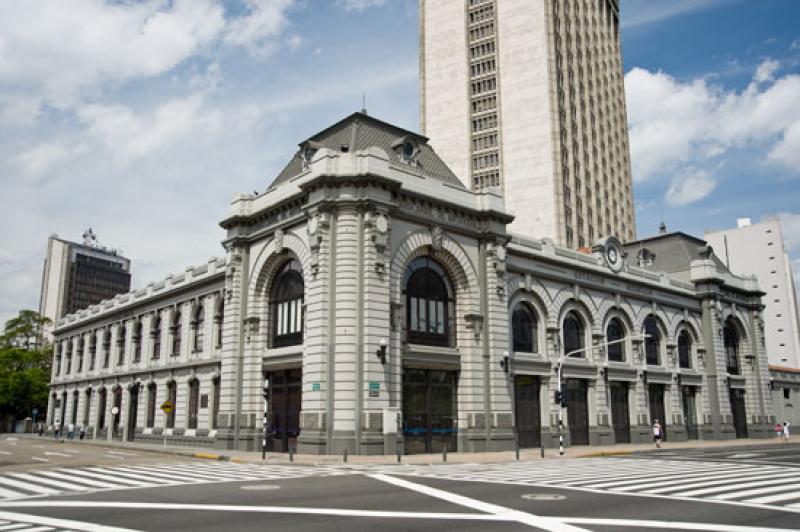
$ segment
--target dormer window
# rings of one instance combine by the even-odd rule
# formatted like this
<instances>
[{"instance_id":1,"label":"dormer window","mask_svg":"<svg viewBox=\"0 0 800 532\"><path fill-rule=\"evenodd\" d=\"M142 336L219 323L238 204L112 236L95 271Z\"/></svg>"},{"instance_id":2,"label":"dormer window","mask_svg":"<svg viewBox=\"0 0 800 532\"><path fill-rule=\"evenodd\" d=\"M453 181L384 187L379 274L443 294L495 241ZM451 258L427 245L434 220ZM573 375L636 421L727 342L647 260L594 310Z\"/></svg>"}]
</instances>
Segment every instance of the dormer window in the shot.
<instances>
[{"instance_id":1,"label":"dormer window","mask_svg":"<svg viewBox=\"0 0 800 532\"><path fill-rule=\"evenodd\" d=\"M307 170L309 168L314 156L320 147L319 143L311 141L307 141L300 145L300 156L303 170Z\"/></svg>"},{"instance_id":2,"label":"dormer window","mask_svg":"<svg viewBox=\"0 0 800 532\"><path fill-rule=\"evenodd\" d=\"M393 145L394 150L398 153L399 159L403 162L407 164L416 166L418 162L419 148L417 141L412 137L403 137L398 139L397 139Z\"/></svg>"},{"instance_id":3,"label":"dormer window","mask_svg":"<svg viewBox=\"0 0 800 532\"><path fill-rule=\"evenodd\" d=\"M651 267L656 256L656 255L646 248L642 248L638 253L637 258L637 263L639 267Z\"/></svg>"}]
</instances>

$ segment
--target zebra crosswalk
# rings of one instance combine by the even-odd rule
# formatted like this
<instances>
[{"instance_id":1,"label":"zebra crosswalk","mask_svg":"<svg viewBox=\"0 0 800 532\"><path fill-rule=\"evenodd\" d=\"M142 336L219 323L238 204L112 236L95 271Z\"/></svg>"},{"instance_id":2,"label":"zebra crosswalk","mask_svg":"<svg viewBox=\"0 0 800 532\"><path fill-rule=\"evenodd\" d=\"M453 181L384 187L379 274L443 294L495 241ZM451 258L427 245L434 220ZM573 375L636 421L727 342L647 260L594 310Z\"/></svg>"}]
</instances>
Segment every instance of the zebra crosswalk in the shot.
<instances>
[{"instance_id":1,"label":"zebra crosswalk","mask_svg":"<svg viewBox=\"0 0 800 532\"><path fill-rule=\"evenodd\" d=\"M156 464L104 467L74 467L25 472L11 472L0 475L0 501L46 496L74 494L111 490L208 483L288 479L315 476L330 476L352 474L350 470L329 466L316 466L312 467L273 465L266 466L230 463L202 463L198 464Z\"/></svg>"},{"instance_id":2,"label":"zebra crosswalk","mask_svg":"<svg viewBox=\"0 0 800 532\"><path fill-rule=\"evenodd\" d=\"M654 459L598 459L574 459L506 464L465 464L461 465L394 468L384 471L392 474L462 481L498 483L542 487L567 488L599 492L683 499L697 499L782 509L800 513L800 468L747 464Z\"/></svg>"}]
</instances>

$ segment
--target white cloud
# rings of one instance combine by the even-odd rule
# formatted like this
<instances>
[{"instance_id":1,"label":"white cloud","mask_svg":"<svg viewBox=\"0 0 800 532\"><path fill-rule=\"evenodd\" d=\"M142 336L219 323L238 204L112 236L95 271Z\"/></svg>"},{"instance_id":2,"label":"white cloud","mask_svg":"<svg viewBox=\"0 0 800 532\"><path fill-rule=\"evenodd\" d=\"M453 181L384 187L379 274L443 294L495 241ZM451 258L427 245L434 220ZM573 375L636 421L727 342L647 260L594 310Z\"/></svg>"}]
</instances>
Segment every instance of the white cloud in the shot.
<instances>
[{"instance_id":1,"label":"white cloud","mask_svg":"<svg viewBox=\"0 0 800 532\"><path fill-rule=\"evenodd\" d=\"M780 68L780 64L777 60L767 59L758 66L753 77L754 81L758 83L764 83L773 79L775 72Z\"/></svg>"},{"instance_id":2,"label":"white cloud","mask_svg":"<svg viewBox=\"0 0 800 532\"><path fill-rule=\"evenodd\" d=\"M170 2L151 0L136 3L122 2L109 3L98 0L73 0L69 2L30 2L26 0L11 0L0 3L0 84L13 88L40 92L47 101L60 105L69 104L79 91L105 81L124 81L132 78L155 76L168 71L187 58L197 53L218 36L225 26L223 9L209 0L177 0Z\"/></svg>"},{"instance_id":3,"label":"white cloud","mask_svg":"<svg viewBox=\"0 0 800 532\"><path fill-rule=\"evenodd\" d=\"M708 196L714 189L716 185L715 179L707 172L700 170L687 175L677 177L672 180L666 194L665 198L668 203L673 206L681 206L696 202Z\"/></svg>"},{"instance_id":4,"label":"white cloud","mask_svg":"<svg viewBox=\"0 0 800 532\"><path fill-rule=\"evenodd\" d=\"M369 8L374 7L382 6L385 2L385 0L337 0L337 5L338 5L349 11L361 11Z\"/></svg>"},{"instance_id":5,"label":"white cloud","mask_svg":"<svg viewBox=\"0 0 800 532\"><path fill-rule=\"evenodd\" d=\"M622 28L628 28L663 21L678 16L697 11L709 9L722 5L725 0L671 0L667 2L654 2L650 0L624 0L621 11Z\"/></svg>"},{"instance_id":6,"label":"white cloud","mask_svg":"<svg viewBox=\"0 0 800 532\"><path fill-rule=\"evenodd\" d=\"M78 113L79 118L88 128L89 134L102 143L121 161L126 161L147 156L154 152L168 147L186 137L201 138L216 134L220 129L223 119L220 111L204 109L204 98L199 93L186 98L167 101L149 112L137 114L133 109L122 105L86 105L79 108Z\"/></svg>"},{"instance_id":7,"label":"white cloud","mask_svg":"<svg viewBox=\"0 0 800 532\"><path fill-rule=\"evenodd\" d=\"M702 79L682 82L664 73L635 68L625 75L633 176L636 182L692 174L696 169L711 173L702 182L706 187L710 181L718 181L713 175L720 157L730 154L734 150L750 149L756 162L779 164L791 173L800 174L800 86L800 75L793 74L774 78L778 63L767 59L758 68L753 81L741 92L725 90ZM683 177L670 185L670 196L673 202L689 197L684 192Z\"/></svg>"},{"instance_id":8,"label":"white cloud","mask_svg":"<svg viewBox=\"0 0 800 532\"><path fill-rule=\"evenodd\" d=\"M30 149L19 154L11 159L10 163L23 171L30 181L36 182L55 166L65 162L82 153L86 153L86 147L81 145L73 146L68 146L59 142L43 142Z\"/></svg>"},{"instance_id":9,"label":"white cloud","mask_svg":"<svg viewBox=\"0 0 800 532\"><path fill-rule=\"evenodd\" d=\"M288 24L286 11L293 6L295 0L246 0L248 15L234 19L229 23L225 33L224 40L230 44L243 47L255 55L263 55L270 52L274 44L272 38L279 34Z\"/></svg>"},{"instance_id":10,"label":"white cloud","mask_svg":"<svg viewBox=\"0 0 800 532\"><path fill-rule=\"evenodd\" d=\"M800 49L800 39L797 39L793 41L790 46L790 50L796 50Z\"/></svg>"}]
</instances>

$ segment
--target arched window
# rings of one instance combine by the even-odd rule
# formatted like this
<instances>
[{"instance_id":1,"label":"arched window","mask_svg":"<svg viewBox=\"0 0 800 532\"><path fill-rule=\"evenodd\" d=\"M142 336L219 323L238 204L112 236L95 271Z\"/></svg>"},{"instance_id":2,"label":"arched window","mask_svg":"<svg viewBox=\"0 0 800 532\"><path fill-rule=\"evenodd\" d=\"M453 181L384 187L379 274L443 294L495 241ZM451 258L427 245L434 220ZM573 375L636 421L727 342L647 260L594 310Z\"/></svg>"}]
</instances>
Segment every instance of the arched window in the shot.
<instances>
[{"instance_id":1,"label":"arched window","mask_svg":"<svg viewBox=\"0 0 800 532\"><path fill-rule=\"evenodd\" d=\"M125 346L127 331L125 325L121 324L118 328L117 349L117 365L124 365Z\"/></svg>"},{"instance_id":2,"label":"arched window","mask_svg":"<svg viewBox=\"0 0 800 532\"><path fill-rule=\"evenodd\" d=\"M562 327L563 331L563 335L564 355L584 348L585 332L583 321L579 315L574 311L570 311L564 319ZM583 357L586 353L580 353L572 356L578 356Z\"/></svg>"},{"instance_id":3,"label":"arched window","mask_svg":"<svg viewBox=\"0 0 800 532\"><path fill-rule=\"evenodd\" d=\"M103 342L102 346L103 350L103 368L108 368L110 355L111 334L109 329L105 329L103 335Z\"/></svg>"},{"instance_id":4,"label":"arched window","mask_svg":"<svg viewBox=\"0 0 800 532\"><path fill-rule=\"evenodd\" d=\"M194 339L193 352L200 352L203 350L204 336L204 331L205 325L204 321L205 315L204 309L201 303L196 313L193 326L194 328Z\"/></svg>"},{"instance_id":5,"label":"arched window","mask_svg":"<svg viewBox=\"0 0 800 532\"><path fill-rule=\"evenodd\" d=\"M92 331L90 336L89 347L90 356L89 369L91 371L93 371L95 367L96 353L97 335L97 331Z\"/></svg>"},{"instance_id":6,"label":"arched window","mask_svg":"<svg viewBox=\"0 0 800 532\"><path fill-rule=\"evenodd\" d=\"M166 416L166 428L175 428L175 414L177 407L177 388L176 383L174 380L167 383L167 400L172 404L172 409Z\"/></svg>"},{"instance_id":7,"label":"arched window","mask_svg":"<svg viewBox=\"0 0 800 532\"><path fill-rule=\"evenodd\" d=\"M621 321L617 318L612 318L608 323L606 331L606 341L610 342L622 340L625 336L625 330ZM625 356L624 342L619 342L607 346L607 352L608 360L611 361L624 362Z\"/></svg>"},{"instance_id":8,"label":"arched window","mask_svg":"<svg viewBox=\"0 0 800 532\"><path fill-rule=\"evenodd\" d=\"M160 315L156 314L153 319L151 326L151 335L153 342L152 360L156 360L159 359L161 354L161 320Z\"/></svg>"},{"instance_id":9,"label":"arched window","mask_svg":"<svg viewBox=\"0 0 800 532\"><path fill-rule=\"evenodd\" d=\"M77 371L78 373L82 372L83 368L84 348L84 336L80 336L78 341L77 352L78 359L77 364Z\"/></svg>"},{"instance_id":10,"label":"arched window","mask_svg":"<svg viewBox=\"0 0 800 532\"><path fill-rule=\"evenodd\" d=\"M739 336L733 323L729 320L727 320L723 328L723 338L726 356L726 362L727 372L730 374L739 375L740 371L739 358L738 354L739 348Z\"/></svg>"},{"instance_id":11,"label":"arched window","mask_svg":"<svg viewBox=\"0 0 800 532\"><path fill-rule=\"evenodd\" d=\"M172 345L171 356L179 356L181 353L182 327L182 315L180 311L175 311L173 316L172 335Z\"/></svg>"},{"instance_id":12,"label":"arched window","mask_svg":"<svg viewBox=\"0 0 800 532\"><path fill-rule=\"evenodd\" d=\"M198 379L192 379L188 384L189 391L188 420L187 429L198 429L199 398L200 384Z\"/></svg>"},{"instance_id":13,"label":"arched window","mask_svg":"<svg viewBox=\"0 0 800 532\"><path fill-rule=\"evenodd\" d=\"M142 324L138 320L134 322L133 329L133 333L132 340L134 348L133 358L133 362L137 363L141 361L141 356L142 338L141 340Z\"/></svg>"},{"instance_id":14,"label":"arched window","mask_svg":"<svg viewBox=\"0 0 800 532\"><path fill-rule=\"evenodd\" d=\"M678 337L678 350L679 368L691 368L691 337L687 331L683 330Z\"/></svg>"},{"instance_id":15,"label":"arched window","mask_svg":"<svg viewBox=\"0 0 800 532\"><path fill-rule=\"evenodd\" d=\"M303 340L303 316L304 284L300 262L295 259L291 259L284 264L276 275L271 292L272 347L281 347L302 344Z\"/></svg>"},{"instance_id":16,"label":"arched window","mask_svg":"<svg viewBox=\"0 0 800 532\"><path fill-rule=\"evenodd\" d=\"M644 331L647 336L644 342L645 346L646 364L649 365L660 365L661 336L655 319L653 316L648 316L645 320L643 326Z\"/></svg>"},{"instance_id":17,"label":"arched window","mask_svg":"<svg viewBox=\"0 0 800 532\"><path fill-rule=\"evenodd\" d=\"M524 352L533 353L537 352L537 322L535 314L528 305L520 304L513 310L512 318L513 350L516 352Z\"/></svg>"},{"instance_id":18,"label":"arched window","mask_svg":"<svg viewBox=\"0 0 800 532\"><path fill-rule=\"evenodd\" d=\"M153 428L155 425L156 400L157 388L156 384L152 382L147 386L148 394L147 406L146 423L147 428Z\"/></svg>"},{"instance_id":19,"label":"arched window","mask_svg":"<svg viewBox=\"0 0 800 532\"><path fill-rule=\"evenodd\" d=\"M454 313L454 296L450 281L444 270L438 263L427 257L419 257L411 262L406 272L405 287L406 299L408 343L439 346L452 346L454 338L452 320Z\"/></svg>"}]
</instances>

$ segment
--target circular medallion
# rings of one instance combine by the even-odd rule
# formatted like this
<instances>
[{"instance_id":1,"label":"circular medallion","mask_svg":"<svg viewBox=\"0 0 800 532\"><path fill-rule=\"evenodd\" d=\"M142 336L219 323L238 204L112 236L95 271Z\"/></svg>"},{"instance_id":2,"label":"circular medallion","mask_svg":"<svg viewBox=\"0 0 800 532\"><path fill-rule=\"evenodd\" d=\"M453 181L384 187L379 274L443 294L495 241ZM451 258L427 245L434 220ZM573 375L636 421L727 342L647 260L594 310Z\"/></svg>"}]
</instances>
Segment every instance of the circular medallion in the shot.
<instances>
[{"instance_id":1,"label":"circular medallion","mask_svg":"<svg viewBox=\"0 0 800 532\"><path fill-rule=\"evenodd\" d=\"M375 226L378 232L382 233L386 233L388 229L388 221L385 216L382 215L377 217L375 222Z\"/></svg>"},{"instance_id":2,"label":"circular medallion","mask_svg":"<svg viewBox=\"0 0 800 532\"><path fill-rule=\"evenodd\" d=\"M604 248L604 254L605 260L608 266L612 271L617 272L622 270L624 259L624 251L619 241L615 238L611 237L606 240Z\"/></svg>"}]
</instances>

